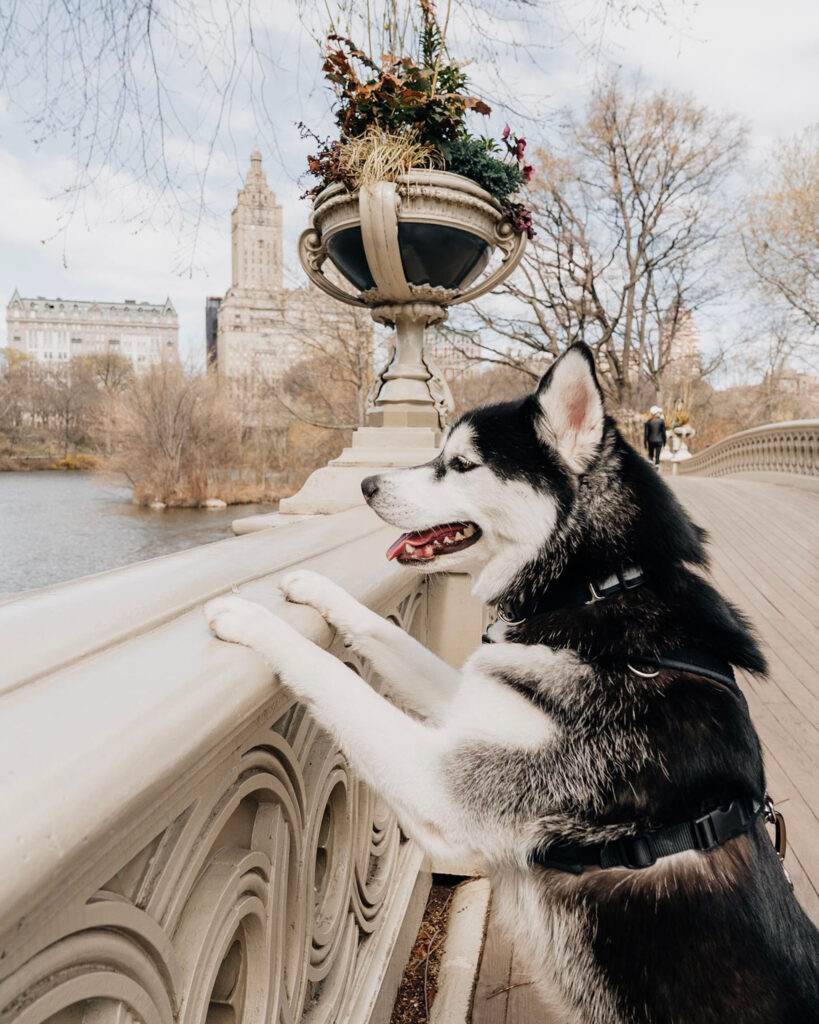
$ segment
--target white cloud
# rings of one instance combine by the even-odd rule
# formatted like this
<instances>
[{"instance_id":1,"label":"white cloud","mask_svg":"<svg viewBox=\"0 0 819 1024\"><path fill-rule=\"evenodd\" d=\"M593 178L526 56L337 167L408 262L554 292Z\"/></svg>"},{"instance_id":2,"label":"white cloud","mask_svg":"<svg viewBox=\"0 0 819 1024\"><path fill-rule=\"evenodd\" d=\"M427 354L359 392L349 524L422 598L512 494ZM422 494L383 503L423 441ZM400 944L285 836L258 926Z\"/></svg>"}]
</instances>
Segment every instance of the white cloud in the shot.
<instances>
[{"instance_id":1,"label":"white cloud","mask_svg":"<svg viewBox=\"0 0 819 1024\"><path fill-rule=\"evenodd\" d=\"M202 136L192 141L172 135L168 139L169 158L191 191L183 227L178 210L124 174L104 173L96 189L83 196L65 234L60 216L66 206L58 197L77 177L66 143L53 141L36 150L29 137L14 125L15 112L0 93L0 123L3 127L0 170L4 215L0 220L0 294L4 305L16 285L25 294L108 299L141 298L159 302L169 293L179 312L182 350L201 359L204 348L204 302L206 295L223 294L230 282L230 214L254 145L262 151L267 178L284 208L285 265L297 269L296 241L309 216L309 204L299 199L305 156L313 144L300 139L293 123L303 119L319 132L331 131L327 96L320 78L318 50L297 22L293 1L268 4L264 29L271 58L266 93L254 94L253 102L265 100L274 124L261 132L249 103L231 112L221 144L214 152L203 197L205 213L198 220L198 182L209 153L205 134L212 111L197 108L196 84L202 72L191 71L190 95L184 98L202 119ZM774 10L767 0L715 0L681 8L674 28L636 18L628 30L613 25L606 36L605 57L597 55L601 27L588 14L600 6L576 0L565 9L566 20L550 33L540 19L542 38L533 37L531 25L516 17L452 31L453 52L476 31L507 44L497 67L511 105L546 123L564 106L580 104L596 74L612 63L643 74L648 86L682 88L716 109L738 112L749 119L756 156L776 138L792 134L815 118L815 56L819 49L819 9L812 0L779 0ZM477 90L493 80L493 71L477 62L470 69ZM510 114L499 109L487 129L499 130ZM197 247L191 274L180 273L188 266L194 233ZM526 130L533 143L541 129L532 122ZM515 41L533 48L513 50Z\"/></svg>"}]
</instances>

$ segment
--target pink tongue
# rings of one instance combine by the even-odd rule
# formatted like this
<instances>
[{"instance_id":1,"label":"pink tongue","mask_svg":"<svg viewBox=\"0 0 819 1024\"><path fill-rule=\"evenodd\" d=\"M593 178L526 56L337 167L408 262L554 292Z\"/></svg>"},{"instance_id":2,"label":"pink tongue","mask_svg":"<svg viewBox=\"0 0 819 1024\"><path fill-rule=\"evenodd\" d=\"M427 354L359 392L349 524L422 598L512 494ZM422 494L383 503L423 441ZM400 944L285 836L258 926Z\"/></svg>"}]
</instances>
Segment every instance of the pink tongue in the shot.
<instances>
[{"instance_id":1,"label":"pink tongue","mask_svg":"<svg viewBox=\"0 0 819 1024\"><path fill-rule=\"evenodd\" d=\"M404 533L387 549L386 556L388 560L393 560L403 549L406 543L410 542L414 548L422 546L434 536L438 531L434 528L425 531Z\"/></svg>"}]
</instances>

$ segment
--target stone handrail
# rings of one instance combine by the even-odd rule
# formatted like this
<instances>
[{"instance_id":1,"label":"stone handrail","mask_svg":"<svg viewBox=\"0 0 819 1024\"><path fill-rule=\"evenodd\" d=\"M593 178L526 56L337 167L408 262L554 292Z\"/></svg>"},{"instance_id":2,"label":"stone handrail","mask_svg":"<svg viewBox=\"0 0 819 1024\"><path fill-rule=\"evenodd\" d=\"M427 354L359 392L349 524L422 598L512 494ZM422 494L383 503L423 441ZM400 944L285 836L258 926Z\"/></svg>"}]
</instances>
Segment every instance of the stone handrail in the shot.
<instances>
[{"instance_id":1,"label":"stone handrail","mask_svg":"<svg viewBox=\"0 0 819 1024\"><path fill-rule=\"evenodd\" d=\"M819 476L819 419L770 424L749 429L722 439L689 459L673 463L674 473L718 476L741 473L777 473L813 477Z\"/></svg>"},{"instance_id":2,"label":"stone handrail","mask_svg":"<svg viewBox=\"0 0 819 1024\"><path fill-rule=\"evenodd\" d=\"M200 605L237 585L243 595L281 611L304 635L335 652L365 677L367 670L311 609L283 605L274 584L278 574L295 565L315 567L344 584L356 597L426 641L431 586L426 579L390 566L383 557L392 534L366 507L229 540L3 601L0 615L0 1024L52 1024L56 1020L127 1024L227 1024L367 1022L384 998L384 978L408 905L423 903L422 857L383 805L349 773L343 756L250 650L218 641L208 631Z\"/></svg>"}]
</instances>

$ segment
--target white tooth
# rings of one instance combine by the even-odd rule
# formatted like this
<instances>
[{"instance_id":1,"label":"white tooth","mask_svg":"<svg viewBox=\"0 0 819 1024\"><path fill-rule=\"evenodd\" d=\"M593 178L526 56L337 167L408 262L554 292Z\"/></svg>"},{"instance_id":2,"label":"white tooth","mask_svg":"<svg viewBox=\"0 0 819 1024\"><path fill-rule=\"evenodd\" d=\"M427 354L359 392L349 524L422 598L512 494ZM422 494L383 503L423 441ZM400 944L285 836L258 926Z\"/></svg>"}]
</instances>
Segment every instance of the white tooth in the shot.
<instances>
[{"instance_id":1,"label":"white tooth","mask_svg":"<svg viewBox=\"0 0 819 1024\"><path fill-rule=\"evenodd\" d=\"M475 529L473 525L468 525L464 532L465 537L471 537L475 533Z\"/></svg>"},{"instance_id":2,"label":"white tooth","mask_svg":"<svg viewBox=\"0 0 819 1024\"><path fill-rule=\"evenodd\" d=\"M456 541L460 541L464 539L465 539L464 534L460 531L456 533L455 538Z\"/></svg>"},{"instance_id":3,"label":"white tooth","mask_svg":"<svg viewBox=\"0 0 819 1024\"><path fill-rule=\"evenodd\" d=\"M415 551L413 547L409 542L405 543L404 552L407 554L411 554Z\"/></svg>"},{"instance_id":4,"label":"white tooth","mask_svg":"<svg viewBox=\"0 0 819 1024\"><path fill-rule=\"evenodd\" d=\"M452 536L446 535L443 539L443 543L446 545L451 545L453 542Z\"/></svg>"}]
</instances>

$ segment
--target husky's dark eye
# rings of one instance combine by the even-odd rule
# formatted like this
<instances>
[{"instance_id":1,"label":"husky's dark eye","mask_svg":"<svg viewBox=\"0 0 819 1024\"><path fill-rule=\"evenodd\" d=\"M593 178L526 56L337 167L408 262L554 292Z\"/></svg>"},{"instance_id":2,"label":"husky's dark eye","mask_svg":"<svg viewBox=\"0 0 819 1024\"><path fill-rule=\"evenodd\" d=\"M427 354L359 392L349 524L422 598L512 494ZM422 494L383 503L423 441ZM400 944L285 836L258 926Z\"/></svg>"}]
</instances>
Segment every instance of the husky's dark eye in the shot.
<instances>
[{"instance_id":1,"label":"husky's dark eye","mask_svg":"<svg viewBox=\"0 0 819 1024\"><path fill-rule=\"evenodd\" d=\"M450 468L458 472L464 473L477 468L477 464L471 462L467 459L461 456L455 456L449 463Z\"/></svg>"}]
</instances>

